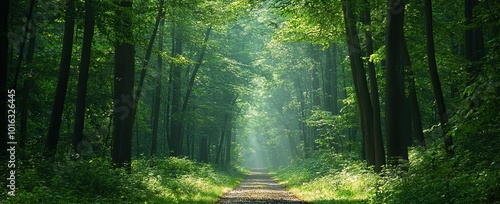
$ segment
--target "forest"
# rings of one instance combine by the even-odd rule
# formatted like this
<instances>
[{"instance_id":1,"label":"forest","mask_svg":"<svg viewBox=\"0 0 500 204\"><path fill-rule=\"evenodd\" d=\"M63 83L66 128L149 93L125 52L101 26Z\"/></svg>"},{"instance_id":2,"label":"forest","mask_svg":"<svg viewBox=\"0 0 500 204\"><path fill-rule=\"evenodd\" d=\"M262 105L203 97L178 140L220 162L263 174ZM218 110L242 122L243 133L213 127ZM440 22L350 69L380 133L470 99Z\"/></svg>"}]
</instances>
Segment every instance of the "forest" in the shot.
<instances>
[{"instance_id":1,"label":"forest","mask_svg":"<svg viewBox=\"0 0 500 204\"><path fill-rule=\"evenodd\" d=\"M494 0L141 0L1 0L0 10L0 177L0 203L422 203L500 203L500 4ZM289 197L265 194L275 188Z\"/></svg>"}]
</instances>

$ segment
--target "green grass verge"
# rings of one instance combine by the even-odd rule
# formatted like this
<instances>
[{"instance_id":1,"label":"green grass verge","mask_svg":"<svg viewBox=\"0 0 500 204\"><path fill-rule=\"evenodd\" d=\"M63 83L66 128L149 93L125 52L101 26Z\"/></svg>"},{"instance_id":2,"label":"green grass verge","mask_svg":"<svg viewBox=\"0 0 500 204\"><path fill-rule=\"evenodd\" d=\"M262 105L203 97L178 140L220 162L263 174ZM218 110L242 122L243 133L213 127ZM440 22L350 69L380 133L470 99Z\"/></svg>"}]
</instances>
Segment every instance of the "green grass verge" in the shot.
<instances>
[{"instance_id":1,"label":"green grass verge","mask_svg":"<svg viewBox=\"0 0 500 204\"><path fill-rule=\"evenodd\" d=\"M361 163L354 162L338 165L324 166L321 158L316 158L294 163L287 167L274 172L274 178L284 185L296 196L308 202L315 203L367 203L375 192L377 180L376 175L365 170Z\"/></svg>"},{"instance_id":2,"label":"green grass verge","mask_svg":"<svg viewBox=\"0 0 500 204\"><path fill-rule=\"evenodd\" d=\"M245 176L241 170L234 169L229 173L217 169L207 164L201 164L185 159L171 157L163 159L141 159L132 161L132 174L127 173L122 169L114 169L108 160L102 159L83 161L66 161L62 163L52 164L43 163L35 168L26 168L20 169L16 183L18 188L15 197L9 197L2 192L0 196L9 198L1 203L190 203L214 203L226 192L234 188Z\"/></svg>"}]
</instances>

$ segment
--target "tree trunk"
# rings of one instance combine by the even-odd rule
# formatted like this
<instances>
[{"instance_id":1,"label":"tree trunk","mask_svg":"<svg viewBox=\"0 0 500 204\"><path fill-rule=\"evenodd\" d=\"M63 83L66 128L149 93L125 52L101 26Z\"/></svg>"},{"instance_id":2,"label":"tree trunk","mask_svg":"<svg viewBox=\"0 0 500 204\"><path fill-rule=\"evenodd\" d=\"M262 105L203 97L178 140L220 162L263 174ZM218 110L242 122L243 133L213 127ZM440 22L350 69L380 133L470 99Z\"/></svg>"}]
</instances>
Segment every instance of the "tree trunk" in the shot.
<instances>
[{"instance_id":1,"label":"tree trunk","mask_svg":"<svg viewBox=\"0 0 500 204\"><path fill-rule=\"evenodd\" d=\"M28 111L29 101L31 101L30 95L29 93L33 86L33 80L30 78L23 78L23 87L21 97L20 118L21 116L20 129L20 134L19 147L23 150L25 147L27 136L27 131ZM33 61L35 48L36 44L36 32L30 35L28 47L28 51L26 57L26 63L29 67ZM32 22L31 25L32 27L36 27ZM31 28L32 31L37 31L33 29L35 28Z\"/></svg>"},{"instance_id":2,"label":"tree trunk","mask_svg":"<svg viewBox=\"0 0 500 204\"><path fill-rule=\"evenodd\" d=\"M121 0L116 11L115 27L116 39L114 62L114 118L113 122L114 126L113 134L112 159L117 168L125 167L130 172L131 152L131 140L133 121L133 115L130 114L136 109L133 98L133 93L135 65L135 47L133 43L132 24L132 0Z\"/></svg>"},{"instance_id":3,"label":"tree trunk","mask_svg":"<svg viewBox=\"0 0 500 204\"><path fill-rule=\"evenodd\" d=\"M190 78L187 89L186 94L184 98L182 108L182 112L185 112L187 108L189 98L191 94L194 83L196 76L197 73L203 61L207 46L207 44L210 34L212 27L209 27L206 31L205 33L204 44L197 62L193 71L190 77Z\"/></svg>"},{"instance_id":4,"label":"tree trunk","mask_svg":"<svg viewBox=\"0 0 500 204\"><path fill-rule=\"evenodd\" d=\"M161 19L163 19L164 14L163 9L164 0L160 0L159 10L156 19L153 31L150 37L150 38L146 52L146 54L145 58L143 62L140 78L135 95L133 102L134 106L137 106L138 102L139 102L145 77L147 70L147 66L149 62L151 55L156 35ZM135 107L131 112L132 119L132 123L134 123L136 113L137 109Z\"/></svg>"},{"instance_id":5,"label":"tree trunk","mask_svg":"<svg viewBox=\"0 0 500 204\"><path fill-rule=\"evenodd\" d=\"M181 71L182 67L179 65L174 65L170 68L174 70L172 70L172 102L171 125L171 139L172 143L170 144L173 151L173 156L181 156L182 146L182 118L181 99L181 88L182 84L181 75ZM176 31L175 54L177 56L182 55L182 42L181 37Z\"/></svg>"},{"instance_id":6,"label":"tree trunk","mask_svg":"<svg viewBox=\"0 0 500 204\"><path fill-rule=\"evenodd\" d=\"M375 165L375 155L373 131L373 110L367 84L365 69L364 70L361 52L361 48L358 36L358 31L355 24L356 23L353 11L354 5L351 5L348 0L343 0L344 19L346 30L346 35L348 47L351 71L354 82L355 93L361 118L361 124L363 139L365 146L365 151L367 166Z\"/></svg>"},{"instance_id":7,"label":"tree trunk","mask_svg":"<svg viewBox=\"0 0 500 204\"><path fill-rule=\"evenodd\" d=\"M200 161L204 163L208 163L208 145L207 136L202 136L200 144Z\"/></svg>"},{"instance_id":8,"label":"tree trunk","mask_svg":"<svg viewBox=\"0 0 500 204\"><path fill-rule=\"evenodd\" d=\"M32 23L33 10L35 6L36 0L31 0L30 3L28 12L27 17L24 28L24 32L22 35L19 53L17 61L15 74L13 84L13 89L16 89L17 85L17 81L20 73L20 69L24 53L24 48L28 33L32 32L29 28L30 23ZM66 12L68 12L69 7L68 7L70 4L69 0L66 3ZM3 5L7 8L10 1L6 1L4 2L8 5ZM66 17L65 21L69 18L68 13L66 13ZM74 3L75 2L71 3L74 8ZM7 15L8 11L8 9L6 13L5 11L5 15ZM36 33L31 33L32 36ZM72 16L74 22L74 15L73 17Z\"/></svg>"},{"instance_id":9,"label":"tree trunk","mask_svg":"<svg viewBox=\"0 0 500 204\"><path fill-rule=\"evenodd\" d=\"M452 139L447 133L447 129L448 115L447 115L442 91L436 63L435 54L433 32L432 7L431 0L425 0L426 37L427 43L427 52L429 68L431 81L435 98L436 98L436 103L438 110L439 119L443 133L445 150L449 156L454 154L452 147Z\"/></svg>"},{"instance_id":10,"label":"tree trunk","mask_svg":"<svg viewBox=\"0 0 500 204\"><path fill-rule=\"evenodd\" d=\"M218 143L217 149L215 161L216 164L219 164L221 156L221 154L223 146L223 142L225 138L225 133L226 133L225 129L227 124L228 117L227 113L225 114L224 115L224 124L220 134L219 145Z\"/></svg>"},{"instance_id":11,"label":"tree trunk","mask_svg":"<svg viewBox=\"0 0 500 204\"><path fill-rule=\"evenodd\" d=\"M377 81L375 67L374 63L368 60L368 76L369 76L371 93L370 96L372 104L373 114L373 133L375 161L375 172L379 173L381 171L381 167L385 164L385 153L382 135L381 123L379 98ZM366 48L366 57L369 59L373 52L373 47L372 34L370 30L365 30ZM364 0L363 23L368 26L372 25L371 24L370 4L368 0Z\"/></svg>"},{"instance_id":12,"label":"tree trunk","mask_svg":"<svg viewBox=\"0 0 500 204\"><path fill-rule=\"evenodd\" d=\"M305 101L304 96L302 90L302 88L299 77L297 77L294 83L297 91L298 99L300 104L299 111L299 115L300 119L299 120L299 124L301 135L301 139L304 144L304 154L305 158L309 158L309 145L307 141L307 135L306 128L304 120L306 119L305 110Z\"/></svg>"},{"instance_id":13,"label":"tree trunk","mask_svg":"<svg viewBox=\"0 0 500 204\"><path fill-rule=\"evenodd\" d=\"M231 167L231 161L230 163L231 157L231 151L232 133L232 123L230 120L229 128L227 129L226 146L225 163L225 167L226 171L229 171Z\"/></svg>"},{"instance_id":14,"label":"tree trunk","mask_svg":"<svg viewBox=\"0 0 500 204\"><path fill-rule=\"evenodd\" d=\"M168 155L173 155L174 147L173 143L173 139L171 130L172 126L172 109L173 81L173 77L174 63L172 62L170 63L169 64L169 76L167 90L167 98L165 115L166 127L166 131L165 136L167 140L169 151L168 150ZM171 55L172 59L174 57L176 52L175 49L176 45L175 44L175 25L172 26L171 35L172 36L171 43Z\"/></svg>"},{"instance_id":15,"label":"tree trunk","mask_svg":"<svg viewBox=\"0 0 500 204\"><path fill-rule=\"evenodd\" d=\"M402 129L403 123L402 119L403 117L404 90L403 75L404 69L402 59L402 43L404 39L403 34L404 4L397 0L389 0L386 31L386 104L385 108L386 114L387 153L387 156L390 164L395 165L399 163L399 159L404 159L405 149L403 149L402 140L403 133Z\"/></svg>"},{"instance_id":16,"label":"tree trunk","mask_svg":"<svg viewBox=\"0 0 500 204\"><path fill-rule=\"evenodd\" d=\"M485 53L484 44L483 33L481 29L477 28L467 28L465 35L465 44L466 58L473 62L479 61L483 57ZM473 11L475 6L479 3L479 0L465 0L465 8L466 26L472 26L474 17ZM472 75L471 79L472 78L477 75L480 71L480 67L476 64L472 64L467 67L468 73ZM426 7L426 10L432 10L429 1L429 8ZM429 16L431 19L432 21L432 16Z\"/></svg>"},{"instance_id":17,"label":"tree trunk","mask_svg":"<svg viewBox=\"0 0 500 204\"><path fill-rule=\"evenodd\" d=\"M410 101L409 102L410 107L407 112L411 117L411 121L413 125L414 134L420 146L425 146L425 142L422 125L420 112L417 98L414 77L409 53L408 49L406 45L406 39L403 42L403 50L404 54L403 57L405 58L404 63L405 61L406 70L405 68L407 74L406 78L409 84L408 90L409 92L408 96ZM410 138L408 145L411 145L412 140Z\"/></svg>"},{"instance_id":18,"label":"tree trunk","mask_svg":"<svg viewBox=\"0 0 500 204\"><path fill-rule=\"evenodd\" d=\"M161 105L161 96L162 80L163 64L163 60L160 53L158 54L157 61L157 67L158 75L156 79L154 98L152 112L153 110L152 138L151 155L152 157L156 155L157 151L158 130L159 122L159 117ZM164 24L164 20L162 15L159 23L158 46L159 53L163 52L163 46Z\"/></svg>"},{"instance_id":19,"label":"tree trunk","mask_svg":"<svg viewBox=\"0 0 500 204\"><path fill-rule=\"evenodd\" d=\"M83 139L83 135L85 115L86 98L88 75L90 65L92 41L94 33L94 11L93 4L92 0L85 0L85 18L83 40L81 59L79 67L79 76L77 88L77 95L75 115L75 119L73 141L73 149L76 154L81 154L81 143Z\"/></svg>"},{"instance_id":20,"label":"tree trunk","mask_svg":"<svg viewBox=\"0 0 500 204\"><path fill-rule=\"evenodd\" d=\"M70 68L72 51L74 28L75 22L74 24L75 16L74 17L75 9L75 4L74 0L67 0L66 4L65 15L64 35L63 40L63 46L60 65L59 72L58 81L56 89L54 104L52 109L52 113L48 130L47 138L46 143L46 152L45 157L51 159L55 156L58 142L62 115L63 112L65 99L69 77Z\"/></svg>"},{"instance_id":21,"label":"tree trunk","mask_svg":"<svg viewBox=\"0 0 500 204\"><path fill-rule=\"evenodd\" d=\"M321 107L320 92L320 82L318 74L318 69L321 65L321 61L319 55L319 51L314 47L316 46L311 45L311 49L312 57L316 63L312 66L311 74L312 82L312 106L311 110L315 109L316 107L319 108ZM311 133L312 131L311 137L312 140L313 150L318 150L318 143L316 142L317 134L317 128L315 127L311 127Z\"/></svg>"}]
</instances>

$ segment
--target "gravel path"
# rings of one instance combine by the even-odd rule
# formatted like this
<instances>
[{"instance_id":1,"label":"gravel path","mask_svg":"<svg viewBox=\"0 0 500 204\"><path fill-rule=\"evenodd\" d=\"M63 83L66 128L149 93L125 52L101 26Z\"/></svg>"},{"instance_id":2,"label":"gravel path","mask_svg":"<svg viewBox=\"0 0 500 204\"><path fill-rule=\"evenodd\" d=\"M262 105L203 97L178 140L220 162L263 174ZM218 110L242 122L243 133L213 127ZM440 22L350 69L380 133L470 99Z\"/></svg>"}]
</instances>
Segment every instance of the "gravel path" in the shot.
<instances>
[{"instance_id":1,"label":"gravel path","mask_svg":"<svg viewBox=\"0 0 500 204\"><path fill-rule=\"evenodd\" d=\"M281 204L307 204L306 202L302 201L294 196L281 185L274 181L269 174L265 171L261 169L252 169L251 174L235 189L225 194L222 199L217 202L219 204L229 204L252 203Z\"/></svg>"}]
</instances>

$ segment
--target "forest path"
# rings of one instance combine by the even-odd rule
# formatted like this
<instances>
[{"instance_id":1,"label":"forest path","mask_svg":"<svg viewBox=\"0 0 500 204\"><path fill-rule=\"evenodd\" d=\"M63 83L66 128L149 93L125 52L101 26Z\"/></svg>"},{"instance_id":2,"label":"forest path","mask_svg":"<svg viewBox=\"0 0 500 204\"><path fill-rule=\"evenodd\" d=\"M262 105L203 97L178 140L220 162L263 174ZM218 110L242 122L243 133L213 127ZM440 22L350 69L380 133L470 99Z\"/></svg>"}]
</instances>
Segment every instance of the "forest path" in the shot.
<instances>
[{"instance_id":1,"label":"forest path","mask_svg":"<svg viewBox=\"0 0 500 204\"><path fill-rule=\"evenodd\" d=\"M294 196L281 185L272 179L269 173L262 169L252 169L250 175L241 183L237 187L237 188L225 194L217 203L220 204L229 204L252 203L287 204L306 204L308 202L302 201Z\"/></svg>"}]
</instances>

